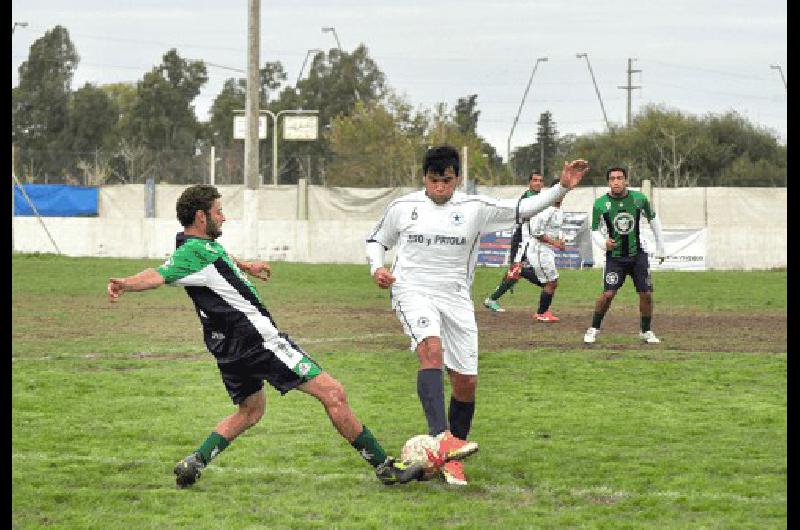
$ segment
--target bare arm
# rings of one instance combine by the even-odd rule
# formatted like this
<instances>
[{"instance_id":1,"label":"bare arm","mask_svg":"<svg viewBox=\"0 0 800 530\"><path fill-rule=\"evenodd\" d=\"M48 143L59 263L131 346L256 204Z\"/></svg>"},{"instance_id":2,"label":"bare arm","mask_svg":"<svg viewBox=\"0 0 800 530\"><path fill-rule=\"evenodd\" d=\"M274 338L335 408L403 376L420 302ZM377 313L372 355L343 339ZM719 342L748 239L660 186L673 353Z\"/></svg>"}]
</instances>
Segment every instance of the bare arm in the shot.
<instances>
[{"instance_id":1,"label":"bare arm","mask_svg":"<svg viewBox=\"0 0 800 530\"><path fill-rule=\"evenodd\" d=\"M148 268L141 272L125 278L110 278L107 288L110 302L116 302L123 293L127 291L137 292L152 289L159 287L165 283L164 278L153 268Z\"/></svg>"},{"instance_id":2,"label":"bare arm","mask_svg":"<svg viewBox=\"0 0 800 530\"><path fill-rule=\"evenodd\" d=\"M232 257L234 261L239 268L247 273L264 281L268 281L271 276L271 267L266 261L255 261L249 262Z\"/></svg>"}]
</instances>

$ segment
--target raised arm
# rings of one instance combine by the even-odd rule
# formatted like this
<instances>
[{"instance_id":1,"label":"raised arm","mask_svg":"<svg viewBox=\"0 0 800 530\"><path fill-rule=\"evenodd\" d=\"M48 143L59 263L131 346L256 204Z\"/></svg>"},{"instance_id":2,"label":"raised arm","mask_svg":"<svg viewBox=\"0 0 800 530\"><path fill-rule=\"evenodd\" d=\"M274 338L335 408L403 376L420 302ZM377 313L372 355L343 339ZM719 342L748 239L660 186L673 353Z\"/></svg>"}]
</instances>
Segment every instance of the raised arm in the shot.
<instances>
[{"instance_id":1,"label":"raised arm","mask_svg":"<svg viewBox=\"0 0 800 530\"><path fill-rule=\"evenodd\" d=\"M578 159L571 162L564 162L564 165L559 183L546 190L543 191L537 195L520 200L518 208L518 216L520 222L535 215L554 203L560 200L572 189L579 184L584 175L588 172L589 168L588 163L584 160Z\"/></svg>"}]
</instances>

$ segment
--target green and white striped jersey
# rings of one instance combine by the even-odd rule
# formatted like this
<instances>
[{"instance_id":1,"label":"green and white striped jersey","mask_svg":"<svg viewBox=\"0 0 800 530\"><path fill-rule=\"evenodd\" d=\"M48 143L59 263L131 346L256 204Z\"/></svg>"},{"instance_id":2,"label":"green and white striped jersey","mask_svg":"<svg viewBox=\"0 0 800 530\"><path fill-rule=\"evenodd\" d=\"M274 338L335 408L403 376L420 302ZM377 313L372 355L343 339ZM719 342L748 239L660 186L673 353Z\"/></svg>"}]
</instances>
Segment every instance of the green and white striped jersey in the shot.
<instances>
[{"instance_id":1,"label":"green and white striped jersey","mask_svg":"<svg viewBox=\"0 0 800 530\"><path fill-rule=\"evenodd\" d=\"M231 359L239 356L251 348L277 337L278 329L254 287L221 245L215 241L186 235L181 232L176 237L176 250L163 265L156 269L168 285L183 286L192 300L203 327L204 337L208 350L219 359Z\"/></svg>"},{"instance_id":2,"label":"green and white striped jersey","mask_svg":"<svg viewBox=\"0 0 800 530\"><path fill-rule=\"evenodd\" d=\"M634 256L643 251L641 244L640 231L640 218L643 213L648 222L655 218L655 214L646 195L638 191L628 190L627 196L620 198L614 198L608 192L594 201L592 216L592 230L599 230L601 218L603 221L609 238L613 238L616 243L616 247L606 253L607 257L617 257Z\"/></svg>"}]
</instances>

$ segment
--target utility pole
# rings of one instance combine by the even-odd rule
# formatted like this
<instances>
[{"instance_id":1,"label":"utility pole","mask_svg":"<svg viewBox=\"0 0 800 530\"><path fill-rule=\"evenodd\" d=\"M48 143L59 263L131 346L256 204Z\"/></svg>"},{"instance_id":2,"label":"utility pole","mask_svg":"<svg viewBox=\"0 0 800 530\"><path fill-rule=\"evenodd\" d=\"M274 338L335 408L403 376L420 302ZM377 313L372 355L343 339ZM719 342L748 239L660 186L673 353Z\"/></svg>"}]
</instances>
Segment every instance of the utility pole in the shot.
<instances>
[{"instance_id":1,"label":"utility pole","mask_svg":"<svg viewBox=\"0 0 800 530\"><path fill-rule=\"evenodd\" d=\"M257 190L259 186L259 139L258 130L259 108L259 88L260 76L259 72L260 34L260 0L249 0L248 17L248 58L245 113L246 117L245 160L245 189Z\"/></svg>"},{"instance_id":2,"label":"utility pole","mask_svg":"<svg viewBox=\"0 0 800 530\"><path fill-rule=\"evenodd\" d=\"M258 247L258 189L260 184L259 163L259 136L258 132L259 118L259 96L260 76L259 69L260 37L260 0L248 0L248 32L247 36L248 44L246 100L245 110L246 127L244 151L244 161L243 220L245 236L244 250L246 258L253 259L257 257Z\"/></svg>"},{"instance_id":3,"label":"utility pole","mask_svg":"<svg viewBox=\"0 0 800 530\"><path fill-rule=\"evenodd\" d=\"M635 58L628 58L627 81L627 86L618 86L617 88L623 89L627 90L627 115L626 128L629 128L631 124L631 90L641 88L640 86L631 86L633 72L634 73L641 72L641 70L636 70L632 69L632 62L636 60Z\"/></svg>"},{"instance_id":4,"label":"utility pole","mask_svg":"<svg viewBox=\"0 0 800 530\"><path fill-rule=\"evenodd\" d=\"M580 53L576 54L576 59L585 58L594 86L601 108L608 132L612 130L611 129L602 100L591 66L587 53Z\"/></svg>"}]
</instances>

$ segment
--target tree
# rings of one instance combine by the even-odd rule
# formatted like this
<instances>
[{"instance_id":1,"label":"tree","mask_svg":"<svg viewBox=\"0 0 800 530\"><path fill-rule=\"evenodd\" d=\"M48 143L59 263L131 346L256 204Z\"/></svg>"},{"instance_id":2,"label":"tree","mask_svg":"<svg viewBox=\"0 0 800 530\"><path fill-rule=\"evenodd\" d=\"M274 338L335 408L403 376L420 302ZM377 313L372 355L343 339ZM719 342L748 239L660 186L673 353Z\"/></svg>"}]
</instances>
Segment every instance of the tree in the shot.
<instances>
[{"instance_id":1,"label":"tree","mask_svg":"<svg viewBox=\"0 0 800 530\"><path fill-rule=\"evenodd\" d=\"M31 177L60 173L68 159L64 144L67 139L68 107L72 78L80 58L66 28L57 25L31 45L28 59L19 66L19 85L12 90L12 141L20 147L19 159Z\"/></svg>"},{"instance_id":2,"label":"tree","mask_svg":"<svg viewBox=\"0 0 800 530\"><path fill-rule=\"evenodd\" d=\"M333 186L386 186L411 185L414 173L415 145L413 138L403 133L397 125L397 120L386 107L376 102L368 103L358 102L352 115L334 117L327 138L335 155L326 169L326 183Z\"/></svg>"},{"instance_id":3,"label":"tree","mask_svg":"<svg viewBox=\"0 0 800 530\"><path fill-rule=\"evenodd\" d=\"M298 109L319 110L318 116L320 131L326 131L335 118L348 116L354 113L357 101L368 107L374 102L383 101L389 92L385 84L385 75L369 56L368 49L362 43L351 54L334 48L325 53L319 53L314 56L308 69L308 76L297 83L296 87L285 87L281 92L278 99L270 103L269 109L276 113L283 110ZM291 183L313 172L306 165L317 162L317 172L323 172L322 160L328 158L333 154L326 135L322 133L316 142L283 142L280 147L280 182Z\"/></svg>"},{"instance_id":4,"label":"tree","mask_svg":"<svg viewBox=\"0 0 800 530\"><path fill-rule=\"evenodd\" d=\"M140 146L152 151L158 159L156 175L149 174L129 175L134 181L155 175L169 182L186 182L193 179L195 151L202 136L202 129L197 121L192 103L207 80L206 67L202 61L189 61L180 57L174 48L164 54L162 64L155 67L137 83L136 98L124 123L123 136L128 147L138 152Z\"/></svg>"},{"instance_id":5,"label":"tree","mask_svg":"<svg viewBox=\"0 0 800 530\"><path fill-rule=\"evenodd\" d=\"M555 171L561 171L555 158L566 150L566 146L559 142L558 132L550 111L546 111L539 116L537 132L537 139L535 143L523 146L513 150L511 157L516 179L519 182L527 182L530 172L534 170L543 172L542 173L548 183L548 175L553 175Z\"/></svg>"},{"instance_id":6,"label":"tree","mask_svg":"<svg viewBox=\"0 0 800 530\"><path fill-rule=\"evenodd\" d=\"M131 110L128 134L129 139L137 141L154 150L177 150L187 152L193 151L198 134L198 126L192 103L208 79L205 64L201 61L188 61L180 57L175 49L170 49L163 57L163 62L144 75L143 80L137 83L137 98Z\"/></svg>"},{"instance_id":7,"label":"tree","mask_svg":"<svg viewBox=\"0 0 800 530\"><path fill-rule=\"evenodd\" d=\"M755 186L786 185L786 147L779 145L775 136L768 131L756 127L734 112L700 117L657 105L647 105L635 116L631 128L611 133L596 134L577 138L569 152L569 158L585 158L595 170L591 172L589 181L597 185L605 185L605 172L609 167L620 166L627 168L631 184L635 186L643 179L650 179L655 186L663 187L724 185Z\"/></svg>"},{"instance_id":8,"label":"tree","mask_svg":"<svg viewBox=\"0 0 800 530\"><path fill-rule=\"evenodd\" d=\"M454 109L454 120L460 132L464 134L472 133L477 136L477 127L480 111L476 110L477 104L477 94L473 94L465 97L459 98Z\"/></svg>"},{"instance_id":9,"label":"tree","mask_svg":"<svg viewBox=\"0 0 800 530\"><path fill-rule=\"evenodd\" d=\"M72 95L69 106L69 118L65 146L73 155L71 172L81 170L84 175L84 181L89 184L103 183L110 173L107 167L108 155L100 150L112 149L116 143L115 128L118 120L119 112L114 102L103 89L87 83Z\"/></svg>"}]
</instances>

